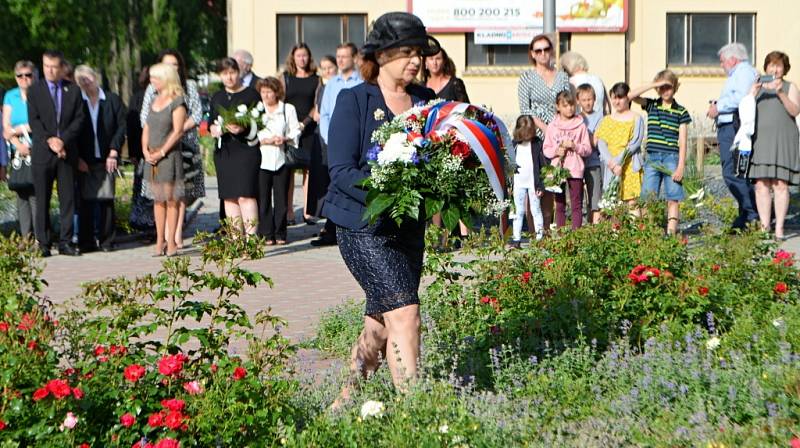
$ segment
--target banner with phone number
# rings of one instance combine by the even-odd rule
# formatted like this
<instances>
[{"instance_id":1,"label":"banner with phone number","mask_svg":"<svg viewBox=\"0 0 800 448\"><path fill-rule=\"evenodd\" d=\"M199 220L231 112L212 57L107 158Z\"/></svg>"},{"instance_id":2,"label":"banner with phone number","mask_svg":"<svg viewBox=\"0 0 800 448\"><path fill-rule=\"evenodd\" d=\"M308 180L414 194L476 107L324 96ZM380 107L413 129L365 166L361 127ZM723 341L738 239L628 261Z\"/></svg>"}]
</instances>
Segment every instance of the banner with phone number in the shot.
<instances>
[{"instance_id":1,"label":"banner with phone number","mask_svg":"<svg viewBox=\"0 0 800 448\"><path fill-rule=\"evenodd\" d=\"M543 1L529 0L494 0L490 2L485 0L407 0L408 11L420 17L430 32L471 32L476 29L499 28L507 29L528 28L543 28ZM556 25L558 30L569 32L625 32L628 24L628 0L556 0Z\"/></svg>"}]
</instances>

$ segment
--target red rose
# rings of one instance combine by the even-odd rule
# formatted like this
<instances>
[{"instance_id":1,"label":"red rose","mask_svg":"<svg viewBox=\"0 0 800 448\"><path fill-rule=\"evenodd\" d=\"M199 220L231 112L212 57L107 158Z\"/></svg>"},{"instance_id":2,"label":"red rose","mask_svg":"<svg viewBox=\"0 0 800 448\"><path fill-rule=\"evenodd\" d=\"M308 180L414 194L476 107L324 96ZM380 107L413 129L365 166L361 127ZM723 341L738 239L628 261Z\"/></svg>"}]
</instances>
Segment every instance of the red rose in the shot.
<instances>
[{"instance_id":1,"label":"red rose","mask_svg":"<svg viewBox=\"0 0 800 448\"><path fill-rule=\"evenodd\" d=\"M7 426L6 422L1 419L0 420L0 431L4 430Z\"/></svg>"},{"instance_id":2,"label":"red rose","mask_svg":"<svg viewBox=\"0 0 800 448\"><path fill-rule=\"evenodd\" d=\"M32 397L34 401L38 401L43 399L47 397L49 394L49 392L45 387L37 389L33 394L33 397Z\"/></svg>"},{"instance_id":3,"label":"red rose","mask_svg":"<svg viewBox=\"0 0 800 448\"><path fill-rule=\"evenodd\" d=\"M124 377L130 382L136 383L145 373L145 369L143 366L136 364L132 364L124 369Z\"/></svg>"},{"instance_id":4,"label":"red rose","mask_svg":"<svg viewBox=\"0 0 800 448\"><path fill-rule=\"evenodd\" d=\"M45 386L49 392L53 394L57 399L61 399L67 397L71 395L72 391L69 385L65 380L56 379L48 382Z\"/></svg>"},{"instance_id":5,"label":"red rose","mask_svg":"<svg viewBox=\"0 0 800 448\"><path fill-rule=\"evenodd\" d=\"M543 266L545 267L549 267L553 262L554 264L554 259L552 258L548 258L543 262Z\"/></svg>"},{"instance_id":6,"label":"red rose","mask_svg":"<svg viewBox=\"0 0 800 448\"><path fill-rule=\"evenodd\" d=\"M532 272L524 272L521 277L521 281L524 283L528 283L530 280L532 274L530 273Z\"/></svg>"},{"instance_id":7,"label":"red rose","mask_svg":"<svg viewBox=\"0 0 800 448\"><path fill-rule=\"evenodd\" d=\"M2 332L4 333L8 331L9 327L8 323L4 322L0 322L0 332Z\"/></svg>"},{"instance_id":8,"label":"red rose","mask_svg":"<svg viewBox=\"0 0 800 448\"><path fill-rule=\"evenodd\" d=\"M788 290L788 286L783 282L777 282L774 287L773 290L775 293L782 294L786 293Z\"/></svg>"},{"instance_id":9,"label":"red rose","mask_svg":"<svg viewBox=\"0 0 800 448\"><path fill-rule=\"evenodd\" d=\"M125 346L121 346L111 345L110 347L110 351L111 355L123 355L127 353L127 349Z\"/></svg>"},{"instance_id":10,"label":"red rose","mask_svg":"<svg viewBox=\"0 0 800 448\"><path fill-rule=\"evenodd\" d=\"M184 383L183 386L184 390L191 395L196 395L202 393L203 391L202 385L197 381L189 381L191 382Z\"/></svg>"},{"instance_id":11,"label":"red rose","mask_svg":"<svg viewBox=\"0 0 800 448\"><path fill-rule=\"evenodd\" d=\"M482 304L486 304L490 303L491 299L487 296L485 296L481 298L480 301Z\"/></svg>"},{"instance_id":12,"label":"red rose","mask_svg":"<svg viewBox=\"0 0 800 448\"><path fill-rule=\"evenodd\" d=\"M75 374L76 373L75 369L71 368L68 368L64 370L63 375L66 376L71 376Z\"/></svg>"},{"instance_id":13,"label":"red rose","mask_svg":"<svg viewBox=\"0 0 800 448\"><path fill-rule=\"evenodd\" d=\"M218 369L218 366L215 364L211 364L210 369L210 370L212 373L216 373Z\"/></svg>"},{"instance_id":14,"label":"red rose","mask_svg":"<svg viewBox=\"0 0 800 448\"><path fill-rule=\"evenodd\" d=\"M163 411L160 412L152 414L148 417L148 425L151 427L156 428L164 425L164 415Z\"/></svg>"},{"instance_id":15,"label":"red rose","mask_svg":"<svg viewBox=\"0 0 800 448\"><path fill-rule=\"evenodd\" d=\"M716 272L720 270L721 266L718 264L714 264L712 267L712 271Z\"/></svg>"},{"instance_id":16,"label":"red rose","mask_svg":"<svg viewBox=\"0 0 800 448\"><path fill-rule=\"evenodd\" d=\"M169 438L165 438L157 442L157 443L154 448L179 448L179 443L177 440Z\"/></svg>"},{"instance_id":17,"label":"red rose","mask_svg":"<svg viewBox=\"0 0 800 448\"><path fill-rule=\"evenodd\" d=\"M122 426L128 428L135 424L135 418L132 414L128 413L126 413L120 417L120 422Z\"/></svg>"},{"instance_id":18,"label":"red rose","mask_svg":"<svg viewBox=\"0 0 800 448\"><path fill-rule=\"evenodd\" d=\"M29 330L33 327L35 323L35 319L28 313L24 313L19 324L17 326L17 330L25 331Z\"/></svg>"},{"instance_id":19,"label":"red rose","mask_svg":"<svg viewBox=\"0 0 800 448\"><path fill-rule=\"evenodd\" d=\"M172 398L174 399L166 399L161 401L161 405L165 408L171 411L181 411L185 408L185 403L183 400Z\"/></svg>"},{"instance_id":20,"label":"red rose","mask_svg":"<svg viewBox=\"0 0 800 448\"><path fill-rule=\"evenodd\" d=\"M793 448L800 448L800 438L796 437L793 437L790 442L790 447Z\"/></svg>"},{"instance_id":21,"label":"red rose","mask_svg":"<svg viewBox=\"0 0 800 448\"><path fill-rule=\"evenodd\" d=\"M246 369L240 366L237 366L234 370L233 375L233 379L236 380L240 380L244 378L247 374L247 373Z\"/></svg>"},{"instance_id":22,"label":"red rose","mask_svg":"<svg viewBox=\"0 0 800 448\"><path fill-rule=\"evenodd\" d=\"M27 348L32 351L32 350L36 349L37 345L36 341L34 339L27 344Z\"/></svg>"},{"instance_id":23,"label":"red rose","mask_svg":"<svg viewBox=\"0 0 800 448\"><path fill-rule=\"evenodd\" d=\"M136 442L130 447L133 448L155 448L155 446L149 442L144 442L144 444L142 443L144 439Z\"/></svg>"},{"instance_id":24,"label":"red rose","mask_svg":"<svg viewBox=\"0 0 800 448\"><path fill-rule=\"evenodd\" d=\"M410 122L414 122L418 121L418 117L414 114L413 114L409 116L406 121Z\"/></svg>"},{"instance_id":25,"label":"red rose","mask_svg":"<svg viewBox=\"0 0 800 448\"><path fill-rule=\"evenodd\" d=\"M421 111L421 115L426 118L428 117L430 110L431 109L427 108Z\"/></svg>"},{"instance_id":26,"label":"red rose","mask_svg":"<svg viewBox=\"0 0 800 448\"><path fill-rule=\"evenodd\" d=\"M72 393L75 398L79 400L83 398L84 394L84 393L81 389L76 387L72 389Z\"/></svg>"},{"instance_id":27,"label":"red rose","mask_svg":"<svg viewBox=\"0 0 800 448\"><path fill-rule=\"evenodd\" d=\"M97 358L98 357L104 354L106 351L105 347L101 346L97 346L94 350L94 354Z\"/></svg>"},{"instance_id":28,"label":"red rose","mask_svg":"<svg viewBox=\"0 0 800 448\"><path fill-rule=\"evenodd\" d=\"M457 139L453 144L451 148L451 154L459 157L463 160L468 158L471 153L471 150L468 144Z\"/></svg>"},{"instance_id":29,"label":"red rose","mask_svg":"<svg viewBox=\"0 0 800 448\"><path fill-rule=\"evenodd\" d=\"M160 360L158 365L158 369L161 374L165 376L170 376L178 373L183 369L183 364L186 360L186 358L183 354L179 354L173 355L169 355L165 356Z\"/></svg>"},{"instance_id":30,"label":"red rose","mask_svg":"<svg viewBox=\"0 0 800 448\"><path fill-rule=\"evenodd\" d=\"M79 448L90 448L90 445L87 443L81 443L83 444L79 445Z\"/></svg>"},{"instance_id":31,"label":"red rose","mask_svg":"<svg viewBox=\"0 0 800 448\"><path fill-rule=\"evenodd\" d=\"M171 429L175 430L181 427L183 423L184 417L180 411L172 411L166 416L165 421L165 426Z\"/></svg>"},{"instance_id":32,"label":"red rose","mask_svg":"<svg viewBox=\"0 0 800 448\"><path fill-rule=\"evenodd\" d=\"M705 296L708 294L709 290L709 288L702 286L698 288L698 291L701 296Z\"/></svg>"}]
</instances>

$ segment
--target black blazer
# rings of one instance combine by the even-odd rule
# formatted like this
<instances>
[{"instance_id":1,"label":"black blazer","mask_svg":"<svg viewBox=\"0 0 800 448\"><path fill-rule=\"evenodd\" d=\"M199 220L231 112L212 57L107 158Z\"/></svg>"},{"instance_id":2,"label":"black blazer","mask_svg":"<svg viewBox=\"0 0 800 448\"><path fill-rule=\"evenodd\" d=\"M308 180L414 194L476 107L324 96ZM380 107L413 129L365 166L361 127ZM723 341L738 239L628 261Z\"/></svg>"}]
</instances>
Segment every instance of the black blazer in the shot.
<instances>
[{"instance_id":1,"label":"black blazer","mask_svg":"<svg viewBox=\"0 0 800 448\"><path fill-rule=\"evenodd\" d=\"M66 81L62 81L61 92L61 119L57 122L55 105L51 96L46 80L43 79L30 87L28 94L28 110L29 124L31 128L33 141L31 158L34 164L47 164L58 157L50 149L46 141L51 137L57 137L60 130L60 137L64 142L68 162L72 164L77 163L78 155L78 141L85 119L83 102L80 89L75 85Z\"/></svg>"},{"instance_id":2,"label":"black blazer","mask_svg":"<svg viewBox=\"0 0 800 448\"><path fill-rule=\"evenodd\" d=\"M119 96L112 92L104 91L106 99L99 101L99 106L97 128L97 137L100 148L101 159L95 158L94 149L95 134L92 124L89 108L87 101L83 101L85 120L79 139L80 156L86 163L95 163L105 161L111 149L116 149L121 156L121 151L127 129L126 108Z\"/></svg>"},{"instance_id":3,"label":"black blazer","mask_svg":"<svg viewBox=\"0 0 800 448\"><path fill-rule=\"evenodd\" d=\"M245 87L250 87L254 89L256 89L256 84L258 80L263 79L254 73L252 72L252 78L251 76L250 83Z\"/></svg>"},{"instance_id":4,"label":"black blazer","mask_svg":"<svg viewBox=\"0 0 800 448\"><path fill-rule=\"evenodd\" d=\"M324 204L322 214L340 226L352 229L361 229L367 226L367 221L363 220L367 191L355 185L370 174L370 168L367 162L367 152L375 144L371 142L371 135L380 125L394 117L386 105L380 89L377 85L365 82L357 86L343 90L338 94L334 111L331 120L328 144L328 154L329 170L331 180ZM427 102L436 98L435 94L431 89L415 84L409 84L405 90L411 95L413 103ZM375 119L375 112L378 108L384 111L384 117L380 120Z\"/></svg>"}]
</instances>

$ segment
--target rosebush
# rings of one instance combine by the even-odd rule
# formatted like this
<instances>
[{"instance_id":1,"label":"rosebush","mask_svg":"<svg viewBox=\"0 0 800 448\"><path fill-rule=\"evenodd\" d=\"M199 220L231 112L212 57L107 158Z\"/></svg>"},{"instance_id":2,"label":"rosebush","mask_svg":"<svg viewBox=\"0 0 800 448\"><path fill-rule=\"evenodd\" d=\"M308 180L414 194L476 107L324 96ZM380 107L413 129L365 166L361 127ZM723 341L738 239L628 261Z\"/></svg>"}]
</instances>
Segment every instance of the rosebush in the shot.
<instances>
[{"instance_id":1,"label":"rosebush","mask_svg":"<svg viewBox=\"0 0 800 448\"><path fill-rule=\"evenodd\" d=\"M83 295L58 313L39 296L42 286L40 261L34 257L33 244L15 237L0 240L0 281L16 287L2 290L0 331L0 365L4 366L0 382L0 415L2 439L24 446L64 447L75 446L220 446L276 444L283 425L294 425L295 411L288 405L297 383L289 378L286 361L294 351L285 338L271 329L282 321L265 311L256 315L257 333L245 311L233 300L245 286L270 285L270 280L261 274L241 268L242 257L254 258L262 256L259 241L240 238L216 240L201 234L198 241L204 244L200 266L191 266L188 258L169 259L158 273L130 280L119 278L84 285ZM247 357L235 356L236 347L247 347Z\"/></svg>"}]
</instances>

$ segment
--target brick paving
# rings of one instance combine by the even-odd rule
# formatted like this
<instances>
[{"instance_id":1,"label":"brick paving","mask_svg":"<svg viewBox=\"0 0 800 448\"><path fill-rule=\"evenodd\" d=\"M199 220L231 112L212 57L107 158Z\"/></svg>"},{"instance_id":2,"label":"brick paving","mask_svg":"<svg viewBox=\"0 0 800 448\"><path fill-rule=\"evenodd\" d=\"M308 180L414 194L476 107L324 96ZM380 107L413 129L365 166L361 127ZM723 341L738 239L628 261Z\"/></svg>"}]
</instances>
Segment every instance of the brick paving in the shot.
<instances>
[{"instance_id":1,"label":"brick paving","mask_svg":"<svg viewBox=\"0 0 800 448\"><path fill-rule=\"evenodd\" d=\"M275 287L248 288L237 300L251 316L271 306L272 313L287 320L288 325L281 331L296 343L313 336L321 312L350 298L360 298L364 295L345 266L336 246L317 248L308 243L321 228L321 224L310 226L303 224L289 228L289 245L268 247L264 259L245 262L245 268L260 272L273 280ZM157 272L163 259L151 257L154 247L137 243L120 244L113 253L91 253L78 257L54 256L47 259L43 276L49 284L44 293L55 303L60 304L80 294L82 282L123 275L131 278L139 275ZM191 247L191 237L197 229L210 230L216 226L219 202L217 196L216 179L210 177L207 181L207 197L202 199L203 204L185 232L184 254L196 258L200 255L197 249ZM302 224L302 191L299 175L293 204Z\"/></svg>"}]
</instances>

